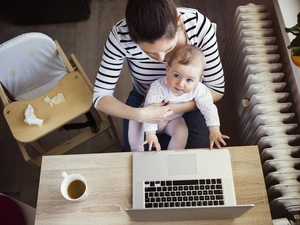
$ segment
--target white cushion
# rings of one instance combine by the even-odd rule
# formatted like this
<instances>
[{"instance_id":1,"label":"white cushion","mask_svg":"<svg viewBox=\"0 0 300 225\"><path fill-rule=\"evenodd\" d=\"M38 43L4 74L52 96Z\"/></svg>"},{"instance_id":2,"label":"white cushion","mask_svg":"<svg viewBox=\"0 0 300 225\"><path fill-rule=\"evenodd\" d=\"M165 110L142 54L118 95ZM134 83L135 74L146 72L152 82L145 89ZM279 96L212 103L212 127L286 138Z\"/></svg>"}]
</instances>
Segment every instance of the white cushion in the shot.
<instances>
[{"instance_id":1,"label":"white cushion","mask_svg":"<svg viewBox=\"0 0 300 225\"><path fill-rule=\"evenodd\" d=\"M67 73L67 69L64 64L62 59L57 52L55 43L51 38L44 34L40 33L35 33L33 32L20 35L0 45L0 81L12 96L17 100L26 100L38 97L50 91L61 79Z\"/></svg>"}]
</instances>

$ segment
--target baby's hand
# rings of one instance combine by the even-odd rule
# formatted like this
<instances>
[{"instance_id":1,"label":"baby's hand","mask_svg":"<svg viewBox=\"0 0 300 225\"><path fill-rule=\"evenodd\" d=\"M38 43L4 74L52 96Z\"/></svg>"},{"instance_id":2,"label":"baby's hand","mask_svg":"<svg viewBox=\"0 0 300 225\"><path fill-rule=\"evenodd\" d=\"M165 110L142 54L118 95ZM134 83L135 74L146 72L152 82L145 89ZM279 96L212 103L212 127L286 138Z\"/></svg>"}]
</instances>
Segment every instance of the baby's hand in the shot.
<instances>
[{"instance_id":1,"label":"baby's hand","mask_svg":"<svg viewBox=\"0 0 300 225\"><path fill-rule=\"evenodd\" d=\"M221 148L221 144L219 143L222 143L225 147L226 145L226 141L225 143L224 139L230 139L230 137L226 135L221 134L220 129L219 131L219 126L210 126L209 128L210 134L209 139L210 137L210 149L212 149L214 145L214 143L216 144L217 148Z\"/></svg>"},{"instance_id":2,"label":"baby's hand","mask_svg":"<svg viewBox=\"0 0 300 225\"><path fill-rule=\"evenodd\" d=\"M147 144L149 145L148 150L151 151L153 146L154 148L155 146L156 151L161 151L161 147L158 141L158 139L156 135L156 134L155 130L154 132L146 132L146 140L141 144L143 145Z\"/></svg>"}]
</instances>

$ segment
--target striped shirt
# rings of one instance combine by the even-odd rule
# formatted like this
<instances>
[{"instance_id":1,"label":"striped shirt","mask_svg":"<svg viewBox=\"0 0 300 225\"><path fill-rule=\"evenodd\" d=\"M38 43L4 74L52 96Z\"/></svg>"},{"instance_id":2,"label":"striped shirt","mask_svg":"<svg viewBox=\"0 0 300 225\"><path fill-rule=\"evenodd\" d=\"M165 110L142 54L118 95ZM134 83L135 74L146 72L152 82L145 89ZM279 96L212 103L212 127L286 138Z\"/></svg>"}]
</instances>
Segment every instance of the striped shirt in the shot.
<instances>
[{"instance_id":1,"label":"striped shirt","mask_svg":"<svg viewBox=\"0 0 300 225\"><path fill-rule=\"evenodd\" d=\"M96 108L99 100L105 96L112 96L123 66L124 60L127 59L129 70L132 76L133 85L140 94L145 95L150 86L151 83L161 77L166 76L166 63L155 60L151 58L145 53L140 48L136 43L132 41L129 34L125 18L116 24L112 29L104 46L104 51L99 69L95 80L93 101ZM223 94L224 92L224 78L222 64L221 64L215 32L209 19L194 9L186 8L177 8L178 13L182 14L183 25L188 39L188 44L197 46L203 53L206 59L206 67L203 73L203 78L202 82L208 87L218 93Z\"/></svg>"}]
</instances>

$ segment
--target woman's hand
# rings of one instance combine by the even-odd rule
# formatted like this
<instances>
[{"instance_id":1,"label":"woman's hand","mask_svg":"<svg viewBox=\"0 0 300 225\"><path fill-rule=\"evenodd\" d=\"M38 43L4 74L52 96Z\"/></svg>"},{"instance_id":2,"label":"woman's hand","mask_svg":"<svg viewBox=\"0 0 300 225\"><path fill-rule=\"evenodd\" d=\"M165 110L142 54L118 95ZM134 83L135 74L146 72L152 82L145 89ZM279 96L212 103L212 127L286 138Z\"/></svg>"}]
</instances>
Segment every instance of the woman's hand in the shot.
<instances>
[{"instance_id":1,"label":"woman's hand","mask_svg":"<svg viewBox=\"0 0 300 225\"><path fill-rule=\"evenodd\" d=\"M140 122L153 123L158 123L162 121L167 117L173 114L173 111L170 104L162 103L155 103L138 109L140 110L139 117L135 119Z\"/></svg>"}]
</instances>

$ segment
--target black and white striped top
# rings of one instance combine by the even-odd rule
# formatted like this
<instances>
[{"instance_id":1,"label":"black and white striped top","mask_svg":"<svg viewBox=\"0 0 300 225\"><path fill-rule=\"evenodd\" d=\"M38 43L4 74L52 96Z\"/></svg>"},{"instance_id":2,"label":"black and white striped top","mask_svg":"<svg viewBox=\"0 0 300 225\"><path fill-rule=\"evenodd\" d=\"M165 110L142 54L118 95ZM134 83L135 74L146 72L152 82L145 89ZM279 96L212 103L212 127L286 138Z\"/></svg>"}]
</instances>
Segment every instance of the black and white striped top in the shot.
<instances>
[{"instance_id":1,"label":"black and white striped top","mask_svg":"<svg viewBox=\"0 0 300 225\"><path fill-rule=\"evenodd\" d=\"M132 41L128 33L128 29L125 18L116 24L112 29L106 42L104 47L104 51L102 59L95 82L94 89L94 105L96 107L99 100L104 96L108 95L112 96L120 74L125 59L127 59L134 86L140 94L145 94L152 82L157 79L166 75L165 70L165 63L159 62L150 58L147 54L142 51L136 43ZM218 93L223 94L224 92L224 78L222 66L219 55L218 46L215 32L209 19L194 9L186 8L177 8L178 12L182 14L182 18L189 44L195 45L201 49L205 56L207 64L203 74L204 76L203 83L211 89Z\"/></svg>"}]
</instances>

